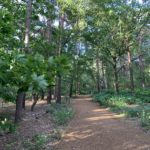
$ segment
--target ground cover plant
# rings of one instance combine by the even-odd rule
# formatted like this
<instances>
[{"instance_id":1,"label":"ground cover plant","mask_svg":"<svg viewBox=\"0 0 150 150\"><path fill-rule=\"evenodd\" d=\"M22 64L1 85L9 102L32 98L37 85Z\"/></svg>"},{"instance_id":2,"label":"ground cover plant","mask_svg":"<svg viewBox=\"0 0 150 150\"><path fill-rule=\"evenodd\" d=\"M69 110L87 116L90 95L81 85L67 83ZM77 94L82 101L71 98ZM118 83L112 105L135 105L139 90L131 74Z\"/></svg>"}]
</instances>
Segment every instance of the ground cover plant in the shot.
<instances>
[{"instance_id":1,"label":"ground cover plant","mask_svg":"<svg viewBox=\"0 0 150 150\"><path fill-rule=\"evenodd\" d=\"M136 117L140 119L141 125L147 128L150 128L150 104L148 99L147 98L148 97L150 97L150 91L148 90L145 92L137 90L135 94L128 92L124 91L119 94L116 94L116 93L112 91L107 90L93 96L93 100L99 103L101 107L102 106L109 107L111 111L113 111L119 113L124 113L126 116L131 117ZM144 97L146 96L146 100Z\"/></svg>"}]
</instances>

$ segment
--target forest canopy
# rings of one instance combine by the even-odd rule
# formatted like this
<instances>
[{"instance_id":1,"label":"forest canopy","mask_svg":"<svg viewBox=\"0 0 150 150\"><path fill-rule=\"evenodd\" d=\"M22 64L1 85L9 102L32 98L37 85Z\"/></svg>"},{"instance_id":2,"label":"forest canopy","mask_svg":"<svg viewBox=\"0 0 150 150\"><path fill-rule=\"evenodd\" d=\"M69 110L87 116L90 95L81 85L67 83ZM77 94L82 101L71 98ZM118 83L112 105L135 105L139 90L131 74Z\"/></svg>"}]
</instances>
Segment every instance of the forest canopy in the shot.
<instances>
[{"instance_id":1,"label":"forest canopy","mask_svg":"<svg viewBox=\"0 0 150 150\"><path fill-rule=\"evenodd\" d=\"M96 0L26 0L0 0L0 93L1 101L12 102L16 104L16 108L15 121L18 122L21 118L21 113L25 103L25 96L33 95L34 101L32 111L40 95L46 94L47 98L47 103L51 103L52 94L56 100L56 103L61 103L61 95L68 95L69 97L80 94L91 94L98 93L104 90L111 90L118 94L123 91L128 91L132 93L142 90L148 91L150 87L150 11L149 13L150 2L145 0Z\"/></svg>"}]
</instances>

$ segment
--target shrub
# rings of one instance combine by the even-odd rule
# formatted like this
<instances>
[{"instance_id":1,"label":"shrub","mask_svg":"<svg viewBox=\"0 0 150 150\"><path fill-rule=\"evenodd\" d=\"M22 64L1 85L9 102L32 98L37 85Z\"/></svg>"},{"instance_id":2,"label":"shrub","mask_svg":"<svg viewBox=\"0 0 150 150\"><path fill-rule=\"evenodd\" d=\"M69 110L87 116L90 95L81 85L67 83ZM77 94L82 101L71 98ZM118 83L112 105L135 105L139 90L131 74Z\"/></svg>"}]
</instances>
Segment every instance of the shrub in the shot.
<instances>
[{"instance_id":1,"label":"shrub","mask_svg":"<svg viewBox=\"0 0 150 150\"><path fill-rule=\"evenodd\" d=\"M137 94L133 95L130 93L126 92L122 92L118 95L115 94L111 92L104 91L104 92L99 93L94 96L94 101L98 102L99 104L103 106L110 107L110 111L111 110L118 113L124 113L129 117L136 117L140 118L141 122L141 125L149 128L150 126L150 105L143 103L145 102L149 102L141 99L144 98L144 95L149 95L149 92L144 92L142 97L140 98L139 98L140 96L137 97ZM132 107L132 108L127 105L130 104L134 104L136 103L140 106ZM140 94L138 95L142 95L142 93L143 92L138 91Z\"/></svg>"},{"instance_id":2,"label":"shrub","mask_svg":"<svg viewBox=\"0 0 150 150\"><path fill-rule=\"evenodd\" d=\"M98 102L100 105L105 106L107 107L108 105L108 101L110 97L111 99L112 95L112 94L104 92L100 93L99 93L95 95L93 100L96 102Z\"/></svg>"},{"instance_id":3,"label":"shrub","mask_svg":"<svg viewBox=\"0 0 150 150\"><path fill-rule=\"evenodd\" d=\"M150 90L148 89L143 89L145 90L141 89L136 89L135 92L135 96L141 100L139 101L142 101L144 103L150 103Z\"/></svg>"},{"instance_id":4,"label":"shrub","mask_svg":"<svg viewBox=\"0 0 150 150\"><path fill-rule=\"evenodd\" d=\"M141 111L140 107L136 107L134 108L127 108L125 113L127 113L125 114L129 117L140 117Z\"/></svg>"},{"instance_id":5,"label":"shrub","mask_svg":"<svg viewBox=\"0 0 150 150\"><path fill-rule=\"evenodd\" d=\"M43 149L47 141L47 136L45 135L35 135L35 137L34 135L32 139L30 139L23 141L23 146L25 149L32 150L39 150Z\"/></svg>"},{"instance_id":6,"label":"shrub","mask_svg":"<svg viewBox=\"0 0 150 150\"><path fill-rule=\"evenodd\" d=\"M64 104L53 104L49 106L48 107L46 110L46 112L52 114L52 116L54 120L58 125L62 125L66 124L69 120L70 119L72 118L74 113L72 108L71 108L68 106Z\"/></svg>"},{"instance_id":7,"label":"shrub","mask_svg":"<svg viewBox=\"0 0 150 150\"><path fill-rule=\"evenodd\" d=\"M5 117L0 117L0 134L2 135L6 133L12 133L16 131L16 127L14 123L12 121Z\"/></svg>"},{"instance_id":8,"label":"shrub","mask_svg":"<svg viewBox=\"0 0 150 150\"><path fill-rule=\"evenodd\" d=\"M141 118L141 124L142 126L150 128L150 112L148 112L142 111Z\"/></svg>"}]
</instances>

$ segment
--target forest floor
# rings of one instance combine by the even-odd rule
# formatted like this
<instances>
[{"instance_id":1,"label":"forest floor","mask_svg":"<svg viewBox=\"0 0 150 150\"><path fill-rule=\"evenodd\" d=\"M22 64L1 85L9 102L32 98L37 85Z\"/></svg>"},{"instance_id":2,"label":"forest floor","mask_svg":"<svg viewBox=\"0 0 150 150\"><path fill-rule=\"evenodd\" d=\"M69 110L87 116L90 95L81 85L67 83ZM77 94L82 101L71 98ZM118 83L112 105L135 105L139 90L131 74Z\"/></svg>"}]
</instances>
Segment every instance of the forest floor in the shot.
<instances>
[{"instance_id":1,"label":"forest floor","mask_svg":"<svg viewBox=\"0 0 150 150\"><path fill-rule=\"evenodd\" d=\"M47 106L46 101L40 100L42 101L38 101L37 106L36 104L34 112L30 112L32 101L26 101L26 108L23 112L23 119L17 128L17 131L14 133L9 133L3 136L0 136L0 150L23 150L22 145L23 142L27 142L30 139L37 135L45 135L52 134L56 128L55 124L53 123L51 115L49 115L46 111ZM6 107L0 109L0 113L2 113L6 114L10 116L14 116L15 110L15 106L11 104L11 105L6 104ZM52 143L48 143L49 145ZM26 149L29 150L29 148ZM14 119L13 117L12 119Z\"/></svg>"},{"instance_id":2,"label":"forest floor","mask_svg":"<svg viewBox=\"0 0 150 150\"><path fill-rule=\"evenodd\" d=\"M150 150L150 136L148 133L144 132L140 126L138 121L125 118L123 115L118 115L109 111L108 109L101 107L96 103L93 103L89 97L81 97L72 101L75 111L75 115L74 119L70 122L65 134L64 135L61 141L54 146L54 150Z\"/></svg>"}]
</instances>

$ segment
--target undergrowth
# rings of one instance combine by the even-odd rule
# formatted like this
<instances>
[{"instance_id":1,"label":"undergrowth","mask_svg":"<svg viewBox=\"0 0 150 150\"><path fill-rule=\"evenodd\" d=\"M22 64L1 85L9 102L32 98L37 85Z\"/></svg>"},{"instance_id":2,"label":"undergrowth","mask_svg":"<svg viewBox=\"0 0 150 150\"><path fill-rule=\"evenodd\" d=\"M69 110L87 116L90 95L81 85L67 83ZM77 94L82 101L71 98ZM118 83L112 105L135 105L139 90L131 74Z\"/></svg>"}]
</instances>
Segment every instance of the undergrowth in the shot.
<instances>
[{"instance_id":1,"label":"undergrowth","mask_svg":"<svg viewBox=\"0 0 150 150\"><path fill-rule=\"evenodd\" d=\"M150 98L150 92L148 91L142 93L140 90L136 90L134 94L129 93L131 92L125 91L120 92L120 94L116 94L112 91L108 90L109 91L104 91L93 96L93 100L96 102L97 102L102 106L109 107L111 111L113 111L119 113L123 113L128 117L135 117L139 118L142 126L147 128L150 129L150 103L149 105L150 99L146 98L149 96Z\"/></svg>"},{"instance_id":2,"label":"undergrowth","mask_svg":"<svg viewBox=\"0 0 150 150\"><path fill-rule=\"evenodd\" d=\"M70 105L62 104L52 104L48 106L46 112L51 114L55 123L58 125L64 125L73 117L74 113L73 109L70 107L68 106Z\"/></svg>"},{"instance_id":3,"label":"undergrowth","mask_svg":"<svg viewBox=\"0 0 150 150\"><path fill-rule=\"evenodd\" d=\"M1 114L0 117L0 135L3 135L7 133L14 133L16 130L16 126L12 120L11 120L7 114Z\"/></svg>"}]
</instances>

